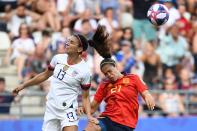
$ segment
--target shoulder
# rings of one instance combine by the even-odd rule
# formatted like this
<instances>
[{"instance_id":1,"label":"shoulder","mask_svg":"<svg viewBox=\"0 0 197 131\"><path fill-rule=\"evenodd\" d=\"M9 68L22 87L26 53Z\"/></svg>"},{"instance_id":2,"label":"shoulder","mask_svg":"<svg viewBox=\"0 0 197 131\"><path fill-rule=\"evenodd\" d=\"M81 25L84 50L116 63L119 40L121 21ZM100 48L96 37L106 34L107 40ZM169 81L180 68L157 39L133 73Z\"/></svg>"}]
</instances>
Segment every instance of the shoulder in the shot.
<instances>
[{"instance_id":1,"label":"shoulder","mask_svg":"<svg viewBox=\"0 0 197 131\"><path fill-rule=\"evenodd\" d=\"M129 73L124 75L126 76L124 77L134 78L138 78L140 77L136 74L133 74Z\"/></svg>"},{"instance_id":2,"label":"shoulder","mask_svg":"<svg viewBox=\"0 0 197 131\"><path fill-rule=\"evenodd\" d=\"M83 73L86 74L90 74L91 73L89 65L83 60L81 60L83 61L79 63L81 64L78 64L77 68Z\"/></svg>"},{"instance_id":3,"label":"shoulder","mask_svg":"<svg viewBox=\"0 0 197 131\"><path fill-rule=\"evenodd\" d=\"M99 83L99 87L104 87L110 84L110 81L108 79L104 79Z\"/></svg>"},{"instance_id":4,"label":"shoulder","mask_svg":"<svg viewBox=\"0 0 197 131\"><path fill-rule=\"evenodd\" d=\"M55 58L56 59L60 59L65 58L63 59L67 58L67 54L57 54L53 56L53 60Z\"/></svg>"}]
</instances>

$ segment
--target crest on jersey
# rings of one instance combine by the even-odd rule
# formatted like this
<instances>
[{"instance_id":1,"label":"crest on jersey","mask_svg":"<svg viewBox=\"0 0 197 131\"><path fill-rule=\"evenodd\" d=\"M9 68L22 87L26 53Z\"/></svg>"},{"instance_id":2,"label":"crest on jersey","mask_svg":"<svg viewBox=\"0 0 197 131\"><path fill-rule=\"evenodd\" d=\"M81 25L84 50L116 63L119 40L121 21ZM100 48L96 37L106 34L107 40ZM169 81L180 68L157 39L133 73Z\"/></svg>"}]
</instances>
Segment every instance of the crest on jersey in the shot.
<instances>
[{"instance_id":1,"label":"crest on jersey","mask_svg":"<svg viewBox=\"0 0 197 131\"><path fill-rule=\"evenodd\" d=\"M68 65L65 65L63 68L64 71L67 71L69 67Z\"/></svg>"},{"instance_id":2,"label":"crest on jersey","mask_svg":"<svg viewBox=\"0 0 197 131\"><path fill-rule=\"evenodd\" d=\"M128 78L123 78L122 83L125 84L129 84L130 83L130 79Z\"/></svg>"},{"instance_id":3,"label":"crest on jersey","mask_svg":"<svg viewBox=\"0 0 197 131\"><path fill-rule=\"evenodd\" d=\"M73 71L71 75L73 77L74 77L79 73L77 71Z\"/></svg>"}]
</instances>

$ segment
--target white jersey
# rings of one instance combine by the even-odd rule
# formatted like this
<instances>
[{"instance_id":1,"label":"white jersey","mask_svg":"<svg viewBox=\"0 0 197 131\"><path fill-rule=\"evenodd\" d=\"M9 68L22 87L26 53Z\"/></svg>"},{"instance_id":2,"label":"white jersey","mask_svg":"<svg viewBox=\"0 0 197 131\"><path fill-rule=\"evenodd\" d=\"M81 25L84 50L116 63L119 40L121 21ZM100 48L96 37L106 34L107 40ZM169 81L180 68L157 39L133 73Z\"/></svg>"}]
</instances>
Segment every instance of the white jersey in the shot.
<instances>
[{"instance_id":1,"label":"white jersey","mask_svg":"<svg viewBox=\"0 0 197 131\"><path fill-rule=\"evenodd\" d=\"M73 65L69 65L67 62L67 54L58 54L52 58L49 69L54 69L51 81L51 88L47 96L47 106L50 107L52 106L53 108L60 109L66 109L70 107L72 104L74 107L75 108L79 107L78 106L77 98L81 90L81 88L85 90L85 89L89 89L91 80L91 74L89 69L88 66L84 60L83 59L80 63Z\"/></svg>"}]
</instances>

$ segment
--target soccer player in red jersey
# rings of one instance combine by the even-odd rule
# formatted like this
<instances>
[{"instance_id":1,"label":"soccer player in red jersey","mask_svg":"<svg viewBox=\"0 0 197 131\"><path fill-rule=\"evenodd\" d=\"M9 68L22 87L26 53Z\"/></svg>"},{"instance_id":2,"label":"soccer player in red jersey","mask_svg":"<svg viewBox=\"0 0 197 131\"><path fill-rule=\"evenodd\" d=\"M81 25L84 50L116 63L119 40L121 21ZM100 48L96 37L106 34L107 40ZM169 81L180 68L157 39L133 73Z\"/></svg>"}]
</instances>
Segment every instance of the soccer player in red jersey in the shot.
<instances>
[{"instance_id":1,"label":"soccer player in red jersey","mask_svg":"<svg viewBox=\"0 0 197 131\"><path fill-rule=\"evenodd\" d=\"M116 64L114 60L110 58L111 54L110 43L108 39L104 39L106 40L99 43L93 43L93 45L97 51L104 59L100 64L100 68L103 74L105 75L106 79L100 83L93 100L91 103L91 112L93 113L96 111L102 100L104 100L106 103L105 111L101 113L100 117L98 118L99 122L100 123L93 123L89 122L87 128L84 130L89 131L100 131L98 130L105 131L132 131L135 129L138 119L138 106L139 108L138 99L138 94L140 94L146 103L149 109L153 111L155 104L153 98L150 93L149 94L148 88L144 82L137 75L133 74L123 74L116 68ZM103 38L107 38L109 34L105 33Z\"/></svg>"}]
</instances>

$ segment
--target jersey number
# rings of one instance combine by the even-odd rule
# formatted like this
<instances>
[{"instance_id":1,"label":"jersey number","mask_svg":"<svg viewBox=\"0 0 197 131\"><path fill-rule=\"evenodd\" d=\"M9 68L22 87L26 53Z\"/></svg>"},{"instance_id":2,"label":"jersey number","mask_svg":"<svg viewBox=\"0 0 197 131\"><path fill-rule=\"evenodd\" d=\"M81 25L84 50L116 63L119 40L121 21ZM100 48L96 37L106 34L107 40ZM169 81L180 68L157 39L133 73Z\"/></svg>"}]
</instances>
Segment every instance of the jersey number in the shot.
<instances>
[{"instance_id":1,"label":"jersey number","mask_svg":"<svg viewBox=\"0 0 197 131\"><path fill-rule=\"evenodd\" d=\"M63 80L64 76L65 76L66 72L61 69L60 70L57 76L57 77L59 80Z\"/></svg>"},{"instance_id":2,"label":"jersey number","mask_svg":"<svg viewBox=\"0 0 197 131\"><path fill-rule=\"evenodd\" d=\"M68 112L67 115L68 120L69 118L69 122L72 122L77 120L78 119L76 115L72 112Z\"/></svg>"},{"instance_id":3,"label":"jersey number","mask_svg":"<svg viewBox=\"0 0 197 131\"><path fill-rule=\"evenodd\" d=\"M111 89L111 94L116 92L120 92L121 91L121 87L123 86L120 85L119 85L115 86L115 87Z\"/></svg>"}]
</instances>

